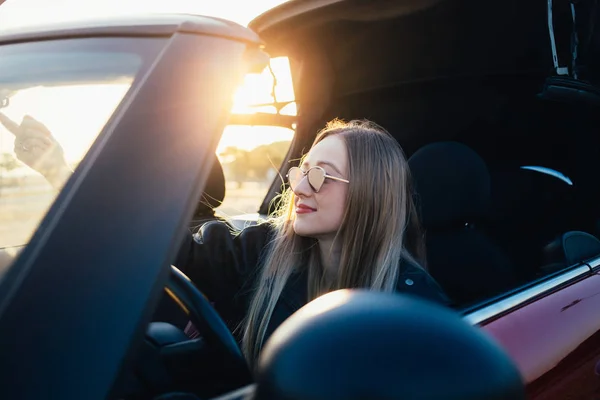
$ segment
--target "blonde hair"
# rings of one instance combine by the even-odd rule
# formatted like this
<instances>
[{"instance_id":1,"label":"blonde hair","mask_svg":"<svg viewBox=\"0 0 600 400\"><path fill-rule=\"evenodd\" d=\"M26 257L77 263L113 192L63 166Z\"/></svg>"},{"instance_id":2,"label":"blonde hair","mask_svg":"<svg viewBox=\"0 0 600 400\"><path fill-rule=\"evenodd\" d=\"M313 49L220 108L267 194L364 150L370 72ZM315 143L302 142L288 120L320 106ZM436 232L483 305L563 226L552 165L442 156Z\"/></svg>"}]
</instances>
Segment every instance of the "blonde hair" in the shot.
<instances>
[{"instance_id":1,"label":"blonde hair","mask_svg":"<svg viewBox=\"0 0 600 400\"><path fill-rule=\"evenodd\" d=\"M337 279L333 284L326 285L316 240L296 235L293 229L294 213L294 193L288 189L282 195L281 207L269 223L273 224L275 233L255 283L255 290L243 326L242 349L249 363L253 365L257 359L275 306L288 280L293 273L308 270L308 295L311 300L329 291L344 288L366 288L389 292L396 290L401 260L425 267L425 261L422 235L412 196L410 173L405 155L397 142L384 128L370 121L356 120L345 122L336 119L328 123L314 141L313 147L326 137L337 135L344 140L347 149L349 185L343 221L334 240L341 240L342 251Z\"/></svg>"}]
</instances>

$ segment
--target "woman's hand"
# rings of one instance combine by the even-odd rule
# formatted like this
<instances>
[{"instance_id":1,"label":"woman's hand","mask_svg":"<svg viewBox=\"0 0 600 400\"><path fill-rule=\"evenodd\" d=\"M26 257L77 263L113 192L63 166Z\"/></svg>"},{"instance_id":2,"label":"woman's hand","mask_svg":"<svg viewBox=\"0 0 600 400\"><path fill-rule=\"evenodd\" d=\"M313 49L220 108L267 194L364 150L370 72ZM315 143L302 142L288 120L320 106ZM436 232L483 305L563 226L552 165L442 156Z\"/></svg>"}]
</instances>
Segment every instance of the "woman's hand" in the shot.
<instances>
[{"instance_id":1,"label":"woman's hand","mask_svg":"<svg viewBox=\"0 0 600 400\"><path fill-rule=\"evenodd\" d=\"M60 144L53 136L46 126L32 117L25 116L20 125L10 119L2 113L0 113L0 123L5 126L8 131L15 135L14 151L18 159L33 169L41 173L55 188L60 188L72 172L68 166L64 156L64 152Z\"/></svg>"}]
</instances>

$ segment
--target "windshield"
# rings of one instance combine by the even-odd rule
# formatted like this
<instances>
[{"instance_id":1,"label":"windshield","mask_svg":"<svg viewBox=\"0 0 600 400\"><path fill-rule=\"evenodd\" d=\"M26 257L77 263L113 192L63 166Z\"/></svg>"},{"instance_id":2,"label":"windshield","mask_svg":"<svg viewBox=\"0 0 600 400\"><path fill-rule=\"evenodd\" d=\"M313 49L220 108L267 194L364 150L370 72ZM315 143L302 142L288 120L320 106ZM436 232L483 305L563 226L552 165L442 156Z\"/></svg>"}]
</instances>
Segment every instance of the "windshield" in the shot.
<instances>
[{"instance_id":1,"label":"windshield","mask_svg":"<svg viewBox=\"0 0 600 400\"><path fill-rule=\"evenodd\" d=\"M161 39L123 38L87 38L11 44L0 46L0 276L3 272L2 257L14 255L21 247L27 244L63 185L84 157L132 85L160 48Z\"/></svg>"}]
</instances>

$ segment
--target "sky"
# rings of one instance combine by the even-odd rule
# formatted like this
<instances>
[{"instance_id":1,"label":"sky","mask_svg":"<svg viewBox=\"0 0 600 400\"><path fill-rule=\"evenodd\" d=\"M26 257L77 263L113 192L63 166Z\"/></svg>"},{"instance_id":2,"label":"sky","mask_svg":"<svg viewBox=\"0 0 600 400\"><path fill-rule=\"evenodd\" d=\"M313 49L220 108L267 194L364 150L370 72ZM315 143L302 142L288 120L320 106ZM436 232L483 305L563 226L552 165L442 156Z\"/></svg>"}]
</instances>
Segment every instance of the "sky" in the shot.
<instances>
[{"instance_id":1,"label":"sky","mask_svg":"<svg viewBox=\"0 0 600 400\"><path fill-rule=\"evenodd\" d=\"M161 13L165 12L188 13L221 17L246 25L256 16L270 8L285 1L279 0L170 0L166 1L144 0L7 0L0 7L0 32L11 28L92 17L142 13ZM113 105L117 104L127 88L114 85L104 88L68 88L62 89L34 88L11 99L12 108L4 110L18 123L25 114L31 114L48 126L63 146L67 157L71 162L75 162L83 156L100 128L113 111ZM225 129L218 151L232 145L248 150L259 145L279 140L290 140L293 132L284 128L268 127L229 126ZM247 105L269 102L272 78L268 70L259 75L249 75L234 96L233 112L250 113ZM272 68L278 79L276 93L279 101L294 100L289 64L285 58L272 60ZM14 137L0 128L0 152L11 151ZM86 99L92 91L98 107L83 106L79 101L85 92ZM294 104L286 112L295 113ZM63 110L70 110L68 118Z\"/></svg>"},{"instance_id":2,"label":"sky","mask_svg":"<svg viewBox=\"0 0 600 400\"><path fill-rule=\"evenodd\" d=\"M130 0L7 0L0 8L0 29L52 21L66 20L91 16L128 14L138 12L178 12L215 16L231 20L246 26L255 16L273 7L286 1L283 0Z\"/></svg>"}]
</instances>

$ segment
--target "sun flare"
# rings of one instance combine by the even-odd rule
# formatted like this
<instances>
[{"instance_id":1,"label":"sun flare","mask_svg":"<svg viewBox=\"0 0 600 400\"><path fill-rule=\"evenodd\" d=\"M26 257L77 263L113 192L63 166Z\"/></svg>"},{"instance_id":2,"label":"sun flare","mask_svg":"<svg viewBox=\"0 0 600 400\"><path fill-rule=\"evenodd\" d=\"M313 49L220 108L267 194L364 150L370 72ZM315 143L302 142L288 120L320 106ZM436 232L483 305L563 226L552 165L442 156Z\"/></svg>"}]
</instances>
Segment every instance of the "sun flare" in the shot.
<instances>
[{"instance_id":1,"label":"sun flare","mask_svg":"<svg viewBox=\"0 0 600 400\"><path fill-rule=\"evenodd\" d=\"M216 16L232 20L244 25L257 15L285 1L279 0L257 0L240 5L232 0L225 0L206 2L197 2L186 0L174 0L167 2L160 0L105 0L100 2L73 0L58 0L51 2L44 0L7 0L0 8L0 31L17 27L76 19L84 19L93 16L107 16L140 13L186 13ZM280 104L280 114L296 115L296 107L289 60L285 57L271 58L270 67L259 74L248 74L234 96L232 114L276 113L275 101ZM36 112L43 121L59 135L67 156L74 163L80 156L81 141L86 140L82 127L87 125L89 130L89 121L95 121L93 126L100 126L105 122L106 111L94 113L94 107L89 104L80 104L77 100L77 90L72 88L40 89L33 93L24 93L20 95L22 102L43 92L55 98L66 99L52 107L52 102L46 102ZM246 150L281 140L290 140L294 132L288 128L268 126L228 125L224 131L216 154L228 147L236 147ZM111 104L105 100L121 96L120 88L115 85L97 85L96 89L99 103ZM12 137L0 129L0 150L12 149ZM20 119L25 111L20 109L16 100L16 107L12 111L15 118ZM70 111L70 119L63 116L66 102Z\"/></svg>"}]
</instances>

